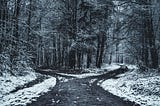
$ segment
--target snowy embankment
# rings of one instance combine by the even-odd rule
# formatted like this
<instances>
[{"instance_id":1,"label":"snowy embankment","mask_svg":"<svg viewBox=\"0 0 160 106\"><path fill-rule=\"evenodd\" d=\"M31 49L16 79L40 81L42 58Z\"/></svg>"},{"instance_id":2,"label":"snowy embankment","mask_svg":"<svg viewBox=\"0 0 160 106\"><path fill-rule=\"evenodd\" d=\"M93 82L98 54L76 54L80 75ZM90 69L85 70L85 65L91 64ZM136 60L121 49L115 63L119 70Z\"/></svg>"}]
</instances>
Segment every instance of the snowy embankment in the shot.
<instances>
[{"instance_id":1,"label":"snowy embankment","mask_svg":"<svg viewBox=\"0 0 160 106\"><path fill-rule=\"evenodd\" d=\"M14 106L18 105L19 106L25 105L30 102L35 100L35 98L40 96L42 94L48 91L49 91L50 88L55 86L56 82L56 78L52 77L48 77L50 78L43 81L43 82L38 84L32 85L33 86L26 88L28 87L24 86L31 82L33 82L39 78L41 78L42 75L35 73L33 69L29 67L25 67L23 71L19 73L24 73L20 75L11 75L7 70L3 71L3 75L0 76L0 106ZM15 92L11 92L17 89L18 87L22 87L23 89L18 90Z\"/></svg>"},{"instance_id":2,"label":"snowy embankment","mask_svg":"<svg viewBox=\"0 0 160 106\"><path fill-rule=\"evenodd\" d=\"M121 66L117 64L107 65L109 64L105 64L99 69L100 68L95 68L85 69L85 73L86 72L88 73L78 74L72 74L60 73L56 73L60 75L73 77L78 78L85 78L93 76L91 77L96 76L97 76L105 74L111 71L113 71L120 68Z\"/></svg>"},{"instance_id":3,"label":"snowy embankment","mask_svg":"<svg viewBox=\"0 0 160 106\"><path fill-rule=\"evenodd\" d=\"M123 98L127 100L133 101L141 105L142 106L160 106L160 75L151 73L144 73L146 74L139 73L137 69L135 69L131 72L127 72L124 74L119 75L117 79L109 79L104 81L104 80L101 81L97 84L99 85L104 89L108 91L113 94ZM133 67L128 67L131 68L133 69Z\"/></svg>"},{"instance_id":4,"label":"snowy embankment","mask_svg":"<svg viewBox=\"0 0 160 106\"><path fill-rule=\"evenodd\" d=\"M51 78L45 80L41 83L40 83L28 88L25 88L14 93L11 93L1 97L0 104L3 106L16 105L20 106L18 105L26 105L28 103L32 103L30 102L37 100L34 98L36 98L43 94L44 93L48 92L50 89L51 88L55 86L56 84L56 78L52 77L49 77Z\"/></svg>"},{"instance_id":5,"label":"snowy embankment","mask_svg":"<svg viewBox=\"0 0 160 106\"><path fill-rule=\"evenodd\" d=\"M32 71L27 74L28 75L22 76L15 76L8 74L3 75L5 76L0 76L0 98L4 95L8 94L9 92L16 89L16 87L21 86L27 83L36 79L37 77L37 75L33 72Z\"/></svg>"}]
</instances>

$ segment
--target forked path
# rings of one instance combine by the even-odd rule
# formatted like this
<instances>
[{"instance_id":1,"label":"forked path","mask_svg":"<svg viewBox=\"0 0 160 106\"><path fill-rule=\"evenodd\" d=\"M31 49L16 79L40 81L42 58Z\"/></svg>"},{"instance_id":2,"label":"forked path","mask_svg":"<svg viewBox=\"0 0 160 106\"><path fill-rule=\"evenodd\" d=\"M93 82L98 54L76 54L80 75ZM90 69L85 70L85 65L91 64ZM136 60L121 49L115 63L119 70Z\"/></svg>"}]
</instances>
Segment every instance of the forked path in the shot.
<instances>
[{"instance_id":1,"label":"forked path","mask_svg":"<svg viewBox=\"0 0 160 106\"><path fill-rule=\"evenodd\" d=\"M90 83L92 79L93 78L76 79L78 78L69 78L69 80L64 82L58 81L56 86L49 92L41 96L36 100L38 101L33 102L30 104L27 105L30 106L136 106L135 104L131 102L125 101L122 99L109 93L109 92L104 91L101 87L97 86L96 82L94 83Z\"/></svg>"}]
</instances>

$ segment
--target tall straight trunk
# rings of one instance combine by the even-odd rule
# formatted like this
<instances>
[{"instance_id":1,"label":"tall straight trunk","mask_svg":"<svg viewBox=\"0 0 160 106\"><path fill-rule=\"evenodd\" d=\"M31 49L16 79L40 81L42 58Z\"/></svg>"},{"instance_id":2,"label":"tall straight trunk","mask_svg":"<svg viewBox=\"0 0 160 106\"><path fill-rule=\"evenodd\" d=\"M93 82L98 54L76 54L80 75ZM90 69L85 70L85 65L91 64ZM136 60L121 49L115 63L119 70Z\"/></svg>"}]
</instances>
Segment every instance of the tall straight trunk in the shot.
<instances>
[{"instance_id":1,"label":"tall straight trunk","mask_svg":"<svg viewBox=\"0 0 160 106\"><path fill-rule=\"evenodd\" d=\"M14 17L13 15L14 23L13 21L14 25L13 35L14 37L12 43L11 58L11 62L13 62L13 59L17 57L19 55L19 51L18 47L19 43L19 35L20 37L19 32L19 24L18 26L19 20L18 20L20 13L20 6L21 0L15 0Z\"/></svg>"},{"instance_id":2,"label":"tall straight trunk","mask_svg":"<svg viewBox=\"0 0 160 106\"><path fill-rule=\"evenodd\" d=\"M16 38L18 42L19 34L19 27L18 22L19 20L18 19L20 12L20 6L21 0L15 0L15 9L14 13L15 25L15 33L14 35Z\"/></svg>"},{"instance_id":3,"label":"tall straight trunk","mask_svg":"<svg viewBox=\"0 0 160 106\"><path fill-rule=\"evenodd\" d=\"M73 12L74 16L74 23L73 21L74 25L73 25L75 36L77 35L77 9L78 1L76 0L74 0L74 14Z\"/></svg>"},{"instance_id":4,"label":"tall straight trunk","mask_svg":"<svg viewBox=\"0 0 160 106\"><path fill-rule=\"evenodd\" d=\"M151 56L151 68L158 68L158 53L155 43L155 37L153 27L152 18L151 16L149 21L148 19L148 25L149 23L148 28L148 32L150 36L149 39L150 52Z\"/></svg>"},{"instance_id":5,"label":"tall straight trunk","mask_svg":"<svg viewBox=\"0 0 160 106\"><path fill-rule=\"evenodd\" d=\"M112 51L111 51L109 59L109 64L113 63L112 62Z\"/></svg>"},{"instance_id":6,"label":"tall straight trunk","mask_svg":"<svg viewBox=\"0 0 160 106\"><path fill-rule=\"evenodd\" d=\"M41 66L42 64L42 44L41 46L42 42L42 38L39 36L37 36L38 41L37 44L37 52L36 57L37 55L37 60L38 66ZM42 17L40 17L38 21L39 21L40 25L39 26L41 31L42 27Z\"/></svg>"},{"instance_id":7,"label":"tall straight trunk","mask_svg":"<svg viewBox=\"0 0 160 106\"><path fill-rule=\"evenodd\" d=\"M121 63L124 63L124 58L122 53L121 59Z\"/></svg>"},{"instance_id":8,"label":"tall straight trunk","mask_svg":"<svg viewBox=\"0 0 160 106\"><path fill-rule=\"evenodd\" d=\"M1 41L0 46L0 53L1 53L4 47L2 46L5 46L5 39L6 41L5 37L5 33L7 29L6 28L7 14L7 1L6 0L2 0L0 3L0 8L1 6L0 11L0 43Z\"/></svg>"},{"instance_id":9,"label":"tall straight trunk","mask_svg":"<svg viewBox=\"0 0 160 106\"><path fill-rule=\"evenodd\" d=\"M116 62L119 63L119 59L118 48L118 43L116 43Z\"/></svg>"},{"instance_id":10,"label":"tall straight trunk","mask_svg":"<svg viewBox=\"0 0 160 106\"><path fill-rule=\"evenodd\" d=\"M55 35L54 34L52 38L53 42L52 41L53 45L53 58L52 62L53 60L52 64L55 68L56 67L57 59L57 49L56 44L57 46L57 40Z\"/></svg>"},{"instance_id":11,"label":"tall straight trunk","mask_svg":"<svg viewBox=\"0 0 160 106\"><path fill-rule=\"evenodd\" d=\"M58 37L58 43L57 41L58 47L58 66L60 69L61 61L61 38L59 34Z\"/></svg>"},{"instance_id":12,"label":"tall straight trunk","mask_svg":"<svg viewBox=\"0 0 160 106\"><path fill-rule=\"evenodd\" d=\"M97 48L96 61L96 66L98 67L99 58L100 46L100 38L98 34L97 38L98 36L97 41L98 39L97 44Z\"/></svg>"},{"instance_id":13,"label":"tall straight trunk","mask_svg":"<svg viewBox=\"0 0 160 106\"><path fill-rule=\"evenodd\" d=\"M87 68L89 68L92 61L92 54L90 53L92 53L91 49L89 49L87 55Z\"/></svg>"},{"instance_id":14,"label":"tall straight trunk","mask_svg":"<svg viewBox=\"0 0 160 106\"><path fill-rule=\"evenodd\" d=\"M28 43L30 43L30 32L31 32L31 11L32 11L32 0L29 0L29 2L30 3L28 8L28 19L27 19L27 25L28 25L28 28L27 28L27 41L28 41ZM30 47L28 46L28 47ZM28 49L30 49L28 48Z\"/></svg>"},{"instance_id":15,"label":"tall straight trunk","mask_svg":"<svg viewBox=\"0 0 160 106\"><path fill-rule=\"evenodd\" d=\"M69 64L70 68L74 68L75 70L76 60L76 51L75 50L71 50L69 54Z\"/></svg>"},{"instance_id":16,"label":"tall straight trunk","mask_svg":"<svg viewBox=\"0 0 160 106\"><path fill-rule=\"evenodd\" d=\"M87 68L89 68L91 63L92 63L92 49L89 48L87 54ZM92 20L91 9L89 9L89 35L91 35L92 28L91 24ZM90 44L90 41L89 42Z\"/></svg>"},{"instance_id":17,"label":"tall straight trunk","mask_svg":"<svg viewBox=\"0 0 160 106\"><path fill-rule=\"evenodd\" d=\"M65 48L66 44L65 46L66 42L66 39L64 38L62 38L63 43L62 41L62 45L61 49L62 47L61 53L62 51L61 55L62 53L61 58L62 56L61 62L61 66L65 66L65 56L66 46Z\"/></svg>"},{"instance_id":18,"label":"tall straight trunk","mask_svg":"<svg viewBox=\"0 0 160 106\"><path fill-rule=\"evenodd\" d=\"M141 47L142 45L141 49L142 47L141 52L141 59L143 63L145 60L145 55L144 57L145 49L144 51L145 47L145 39L144 41L145 37L142 33L142 44ZM145 32L141 32L143 33Z\"/></svg>"},{"instance_id":19,"label":"tall straight trunk","mask_svg":"<svg viewBox=\"0 0 160 106\"><path fill-rule=\"evenodd\" d=\"M36 46L37 47L36 54L36 65L39 66L39 39L37 37L38 41L38 42Z\"/></svg>"},{"instance_id":20,"label":"tall straight trunk","mask_svg":"<svg viewBox=\"0 0 160 106\"><path fill-rule=\"evenodd\" d=\"M96 65L99 69L100 68L103 61L103 57L105 46L106 37L105 32L101 31L98 36L98 48L97 53L98 57L97 58Z\"/></svg>"},{"instance_id":21,"label":"tall straight trunk","mask_svg":"<svg viewBox=\"0 0 160 106\"><path fill-rule=\"evenodd\" d=\"M44 67L45 63L45 48L44 47L40 47L42 48L42 64ZM42 37L42 44L44 44L44 39Z\"/></svg>"},{"instance_id":22,"label":"tall straight trunk","mask_svg":"<svg viewBox=\"0 0 160 106\"><path fill-rule=\"evenodd\" d=\"M98 65L98 68L100 68L103 61L103 57L105 45L105 37L104 36L106 35L103 35L101 45L100 53Z\"/></svg>"},{"instance_id":23,"label":"tall straight trunk","mask_svg":"<svg viewBox=\"0 0 160 106\"><path fill-rule=\"evenodd\" d=\"M81 67L81 53L79 51L77 54L77 65L80 70Z\"/></svg>"}]
</instances>

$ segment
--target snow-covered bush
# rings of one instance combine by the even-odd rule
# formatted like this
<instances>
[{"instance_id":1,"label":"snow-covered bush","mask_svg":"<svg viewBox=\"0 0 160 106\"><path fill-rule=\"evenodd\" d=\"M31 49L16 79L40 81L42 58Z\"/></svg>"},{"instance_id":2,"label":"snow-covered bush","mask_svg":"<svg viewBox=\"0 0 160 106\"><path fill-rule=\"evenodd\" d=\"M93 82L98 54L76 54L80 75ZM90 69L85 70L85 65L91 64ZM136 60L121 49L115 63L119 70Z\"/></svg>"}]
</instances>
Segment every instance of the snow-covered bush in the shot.
<instances>
[{"instance_id":1,"label":"snow-covered bush","mask_svg":"<svg viewBox=\"0 0 160 106\"><path fill-rule=\"evenodd\" d=\"M31 62L30 58L29 58L25 55L21 55L17 57L17 59L16 57L14 61L15 63L16 64L12 65L12 73L13 71L15 75L19 75L22 76L26 75L29 71L33 71L33 69L32 69L30 64Z\"/></svg>"},{"instance_id":2,"label":"snow-covered bush","mask_svg":"<svg viewBox=\"0 0 160 106\"><path fill-rule=\"evenodd\" d=\"M7 74L16 75L23 75L21 76L25 75L31 71L35 71L30 67L34 65L32 64L31 66L31 62L32 63L30 58L27 57L29 56L24 55L20 55L15 58L11 61L11 57L10 57L9 53L4 53L0 54L0 75L2 76Z\"/></svg>"}]
</instances>

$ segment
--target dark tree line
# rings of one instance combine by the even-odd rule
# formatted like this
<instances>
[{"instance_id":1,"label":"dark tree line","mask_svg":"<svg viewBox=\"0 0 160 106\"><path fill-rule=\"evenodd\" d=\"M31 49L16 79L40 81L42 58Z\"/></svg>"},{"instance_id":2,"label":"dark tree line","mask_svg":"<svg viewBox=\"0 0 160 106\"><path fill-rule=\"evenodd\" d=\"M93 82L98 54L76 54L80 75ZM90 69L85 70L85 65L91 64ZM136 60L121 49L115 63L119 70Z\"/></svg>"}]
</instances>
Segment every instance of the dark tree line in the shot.
<instances>
[{"instance_id":1,"label":"dark tree line","mask_svg":"<svg viewBox=\"0 0 160 106\"><path fill-rule=\"evenodd\" d=\"M159 10L159 7L155 7L159 5L159 2L157 0L151 1L152 0L148 0L138 1L138 0L134 2L128 2L127 5L129 5L130 4L133 9L131 14L126 14L128 15L127 17L128 19L126 20L127 22L131 37L130 38L130 44L135 48L137 53L133 54L136 56L134 56L141 65L146 66L152 68L158 68L159 62L158 54L159 50L159 33L155 33L160 31L158 30L159 25L155 23L155 20L159 22L160 13L154 13L154 11ZM156 26L157 28L154 27ZM157 3L158 5L156 5Z\"/></svg>"},{"instance_id":2,"label":"dark tree line","mask_svg":"<svg viewBox=\"0 0 160 106\"><path fill-rule=\"evenodd\" d=\"M146 67L153 68L158 68L160 55L160 38L159 34L160 30L160 15L159 11L160 4L158 0L119 0L115 1L109 0L49 0L45 1L39 0L34 1L32 0L1 0L0 5L0 51L1 57L0 61L3 65L6 64L12 68L9 70L15 70L19 66L23 67L25 62L28 66L37 67L67 68L83 68L96 67L100 68L103 63L113 63L111 62L126 63L139 64ZM1 68L3 72L5 69Z\"/></svg>"}]
</instances>

